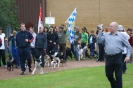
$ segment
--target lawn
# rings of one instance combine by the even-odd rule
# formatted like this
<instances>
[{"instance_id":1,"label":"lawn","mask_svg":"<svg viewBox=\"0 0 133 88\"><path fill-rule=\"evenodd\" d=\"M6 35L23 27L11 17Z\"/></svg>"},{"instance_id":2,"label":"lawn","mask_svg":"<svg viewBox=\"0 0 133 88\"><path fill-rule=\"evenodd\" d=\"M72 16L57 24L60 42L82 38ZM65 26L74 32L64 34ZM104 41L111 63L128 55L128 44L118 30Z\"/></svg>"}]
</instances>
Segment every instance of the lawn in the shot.
<instances>
[{"instance_id":1,"label":"lawn","mask_svg":"<svg viewBox=\"0 0 133 88\"><path fill-rule=\"evenodd\" d=\"M97 67L80 68L76 69L63 71L58 72L48 73L41 75L21 76L23 77L16 78L5 80L0 80L0 88L111 88L109 83L106 77L105 76L104 66L99 66ZM132 88L133 86L133 64L129 64L127 65L128 69L127 72L123 76L123 88Z\"/></svg>"}]
</instances>

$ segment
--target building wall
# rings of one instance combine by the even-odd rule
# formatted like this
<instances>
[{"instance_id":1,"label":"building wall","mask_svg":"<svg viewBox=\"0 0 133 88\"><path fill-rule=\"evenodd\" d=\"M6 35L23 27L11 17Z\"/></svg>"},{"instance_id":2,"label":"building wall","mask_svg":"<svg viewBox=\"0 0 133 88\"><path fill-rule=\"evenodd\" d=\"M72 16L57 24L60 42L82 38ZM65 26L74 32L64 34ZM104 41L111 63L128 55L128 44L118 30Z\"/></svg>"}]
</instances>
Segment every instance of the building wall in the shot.
<instances>
[{"instance_id":1,"label":"building wall","mask_svg":"<svg viewBox=\"0 0 133 88\"><path fill-rule=\"evenodd\" d=\"M16 0L16 3L18 7L19 11L19 16L20 24L21 22L26 24L26 28L29 29L27 28L32 27L38 24L39 17L40 5L41 3L43 15L44 18L46 14L45 9L46 11L46 7L45 3L46 5L45 1L47 0ZM37 30L37 25L35 28L36 32Z\"/></svg>"},{"instance_id":2,"label":"building wall","mask_svg":"<svg viewBox=\"0 0 133 88\"><path fill-rule=\"evenodd\" d=\"M124 26L126 30L129 27L133 27L133 9L132 11L133 5L133 0L46 0L46 15L49 16L49 12L51 11L52 15L53 18L54 16L56 20L56 24L53 26L59 26L64 23L71 13L77 6L78 10L77 8L76 26L79 26L81 28L85 26L86 28L87 26L88 31L92 30L96 30L96 26L99 24L104 24L104 27L109 26L109 24L113 21L115 21Z\"/></svg>"}]
</instances>

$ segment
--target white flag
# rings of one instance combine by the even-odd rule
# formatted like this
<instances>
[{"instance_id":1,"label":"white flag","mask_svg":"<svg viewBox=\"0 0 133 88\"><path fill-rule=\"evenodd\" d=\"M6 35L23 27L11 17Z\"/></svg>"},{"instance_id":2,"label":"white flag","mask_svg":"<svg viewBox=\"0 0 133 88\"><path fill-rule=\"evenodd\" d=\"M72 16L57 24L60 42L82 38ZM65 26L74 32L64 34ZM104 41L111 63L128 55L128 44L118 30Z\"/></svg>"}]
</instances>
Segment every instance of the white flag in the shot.
<instances>
[{"instance_id":1,"label":"white flag","mask_svg":"<svg viewBox=\"0 0 133 88\"><path fill-rule=\"evenodd\" d=\"M39 32L39 28L42 27L43 27L42 14L42 9L40 4L40 11L39 15L38 28L38 34Z\"/></svg>"}]
</instances>

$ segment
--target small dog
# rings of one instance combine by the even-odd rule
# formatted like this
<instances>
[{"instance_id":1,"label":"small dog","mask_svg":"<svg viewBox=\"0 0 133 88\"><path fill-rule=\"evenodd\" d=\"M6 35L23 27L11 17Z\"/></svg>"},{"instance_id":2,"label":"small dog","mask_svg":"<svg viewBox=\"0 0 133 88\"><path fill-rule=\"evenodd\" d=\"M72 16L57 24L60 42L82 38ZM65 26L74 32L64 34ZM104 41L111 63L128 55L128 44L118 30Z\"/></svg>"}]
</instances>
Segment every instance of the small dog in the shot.
<instances>
[{"instance_id":1,"label":"small dog","mask_svg":"<svg viewBox=\"0 0 133 88\"><path fill-rule=\"evenodd\" d=\"M78 59L80 62L80 58L81 60L84 56L85 58L85 53L87 49L87 46L85 46L82 50L81 45L77 45L79 57Z\"/></svg>"},{"instance_id":2,"label":"small dog","mask_svg":"<svg viewBox=\"0 0 133 88\"><path fill-rule=\"evenodd\" d=\"M68 58L68 55L72 60L72 53L71 49L67 47L66 50L66 58Z\"/></svg>"},{"instance_id":3,"label":"small dog","mask_svg":"<svg viewBox=\"0 0 133 88\"><path fill-rule=\"evenodd\" d=\"M43 74L43 69L41 67L42 60L41 62L42 55L40 55L40 56L37 60L35 57L35 66L33 71L32 74L34 74L34 72L35 72L37 67L41 68L40 69L40 74Z\"/></svg>"},{"instance_id":4,"label":"small dog","mask_svg":"<svg viewBox=\"0 0 133 88\"><path fill-rule=\"evenodd\" d=\"M14 71L13 70L15 62L14 57L13 59L11 55L9 55L8 58L7 66L7 70L12 71L10 70Z\"/></svg>"},{"instance_id":5,"label":"small dog","mask_svg":"<svg viewBox=\"0 0 133 88\"><path fill-rule=\"evenodd\" d=\"M63 54L64 53L59 51L61 50L58 50L57 58L58 56L60 60L60 63L62 63L62 67L65 66L66 66L66 59L64 59Z\"/></svg>"},{"instance_id":6,"label":"small dog","mask_svg":"<svg viewBox=\"0 0 133 88\"><path fill-rule=\"evenodd\" d=\"M66 60L65 60L61 58L59 59L61 60L60 64L61 62L63 67L66 66Z\"/></svg>"},{"instance_id":7,"label":"small dog","mask_svg":"<svg viewBox=\"0 0 133 88\"><path fill-rule=\"evenodd\" d=\"M58 51L57 53L56 51L54 55L50 55L53 57L53 61L51 61L52 70L53 68L54 70L57 64L58 68L60 63L60 58L56 55L58 55Z\"/></svg>"},{"instance_id":8,"label":"small dog","mask_svg":"<svg viewBox=\"0 0 133 88\"><path fill-rule=\"evenodd\" d=\"M45 65L47 65L49 67L51 64L51 57L50 59L49 55L45 55L44 59L45 57Z\"/></svg>"}]
</instances>

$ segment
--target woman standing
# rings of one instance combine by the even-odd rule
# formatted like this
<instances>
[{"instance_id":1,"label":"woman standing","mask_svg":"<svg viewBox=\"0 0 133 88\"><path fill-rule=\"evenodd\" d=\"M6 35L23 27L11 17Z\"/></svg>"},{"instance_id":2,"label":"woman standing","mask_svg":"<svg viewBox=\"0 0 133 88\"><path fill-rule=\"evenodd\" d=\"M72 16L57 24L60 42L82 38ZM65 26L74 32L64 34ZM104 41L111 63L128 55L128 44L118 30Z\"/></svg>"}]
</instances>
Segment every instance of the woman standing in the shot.
<instances>
[{"instance_id":1,"label":"woman standing","mask_svg":"<svg viewBox=\"0 0 133 88\"><path fill-rule=\"evenodd\" d=\"M36 58L37 60L40 56L41 55L42 55L41 62L42 60L40 73L41 74L45 73L43 72L44 64L44 55L46 51L47 47L47 36L43 31L44 28L42 27L41 26L38 34L37 34L35 43L36 53Z\"/></svg>"},{"instance_id":2,"label":"woman standing","mask_svg":"<svg viewBox=\"0 0 133 88\"><path fill-rule=\"evenodd\" d=\"M84 28L82 28L81 41L81 47L84 48L88 43L88 34L86 33L86 29ZM89 56L87 50L86 50L85 54L88 58Z\"/></svg>"},{"instance_id":3,"label":"woman standing","mask_svg":"<svg viewBox=\"0 0 133 88\"><path fill-rule=\"evenodd\" d=\"M56 52L57 52L58 38L58 36L56 32L54 32L54 30L52 26L50 28L50 32L48 32L47 37L48 49L48 53L50 56L51 58L51 54L52 55Z\"/></svg>"},{"instance_id":4,"label":"woman standing","mask_svg":"<svg viewBox=\"0 0 133 88\"><path fill-rule=\"evenodd\" d=\"M8 41L11 41L11 45L12 43L11 48L13 58L17 61L16 62L15 65L16 63L16 68L18 68L20 64L20 59L18 54L18 50L16 44L16 33L17 33L14 29L13 32L8 39Z\"/></svg>"}]
</instances>

